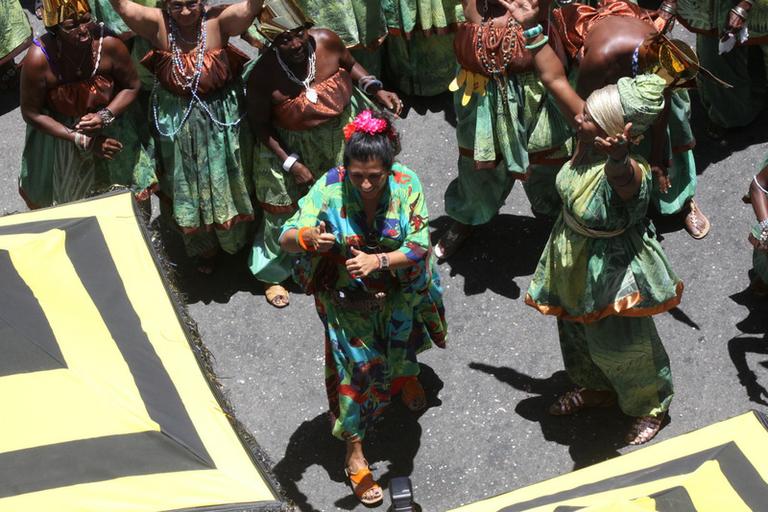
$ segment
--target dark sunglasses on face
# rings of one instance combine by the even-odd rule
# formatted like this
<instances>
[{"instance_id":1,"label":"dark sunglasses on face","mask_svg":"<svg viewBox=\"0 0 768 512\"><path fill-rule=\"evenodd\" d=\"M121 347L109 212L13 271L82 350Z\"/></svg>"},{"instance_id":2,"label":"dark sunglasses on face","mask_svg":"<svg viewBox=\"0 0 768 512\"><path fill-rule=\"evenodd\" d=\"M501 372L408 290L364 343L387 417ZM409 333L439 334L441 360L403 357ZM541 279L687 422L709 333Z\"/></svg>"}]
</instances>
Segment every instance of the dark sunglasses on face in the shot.
<instances>
[{"instance_id":1,"label":"dark sunglasses on face","mask_svg":"<svg viewBox=\"0 0 768 512\"><path fill-rule=\"evenodd\" d=\"M200 7L201 3L199 0L190 0L185 2L174 2L168 4L168 10L172 12L179 12L183 11L185 7L190 11L192 11Z\"/></svg>"}]
</instances>

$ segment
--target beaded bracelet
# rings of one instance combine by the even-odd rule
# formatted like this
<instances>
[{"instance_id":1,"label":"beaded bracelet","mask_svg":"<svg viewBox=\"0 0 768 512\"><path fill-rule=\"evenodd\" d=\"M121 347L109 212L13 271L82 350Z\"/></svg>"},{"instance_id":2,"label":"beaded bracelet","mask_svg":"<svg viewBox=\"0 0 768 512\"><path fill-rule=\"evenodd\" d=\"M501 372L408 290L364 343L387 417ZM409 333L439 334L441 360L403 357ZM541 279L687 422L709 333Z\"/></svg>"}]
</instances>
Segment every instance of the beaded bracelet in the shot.
<instances>
[{"instance_id":1,"label":"beaded bracelet","mask_svg":"<svg viewBox=\"0 0 768 512\"><path fill-rule=\"evenodd\" d=\"M537 25L523 31L522 36L527 40L532 39L543 33L543 28L541 24L537 24Z\"/></svg>"},{"instance_id":2,"label":"beaded bracelet","mask_svg":"<svg viewBox=\"0 0 768 512\"><path fill-rule=\"evenodd\" d=\"M312 252L316 249L308 247L303 238L303 233L312 229L313 228L307 227L303 227L298 229L297 236L297 241L299 245L304 251L308 252Z\"/></svg>"},{"instance_id":3,"label":"beaded bracelet","mask_svg":"<svg viewBox=\"0 0 768 512\"><path fill-rule=\"evenodd\" d=\"M663 11L673 16L676 14L676 7L670 5L664 2L660 5L659 10Z\"/></svg>"},{"instance_id":4,"label":"beaded bracelet","mask_svg":"<svg viewBox=\"0 0 768 512\"><path fill-rule=\"evenodd\" d=\"M535 50L540 48L547 44L549 39L548 36L544 35L541 39L531 44L526 44L525 47L526 50Z\"/></svg>"}]
</instances>

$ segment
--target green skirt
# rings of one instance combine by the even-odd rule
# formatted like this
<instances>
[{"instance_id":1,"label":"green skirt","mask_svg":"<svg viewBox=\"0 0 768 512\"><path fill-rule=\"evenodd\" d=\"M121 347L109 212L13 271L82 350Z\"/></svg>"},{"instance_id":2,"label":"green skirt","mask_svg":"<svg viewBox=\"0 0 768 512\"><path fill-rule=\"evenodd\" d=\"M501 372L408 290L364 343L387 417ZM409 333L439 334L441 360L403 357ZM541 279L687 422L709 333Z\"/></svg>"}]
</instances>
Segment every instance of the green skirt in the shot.
<instances>
[{"instance_id":1,"label":"green skirt","mask_svg":"<svg viewBox=\"0 0 768 512\"><path fill-rule=\"evenodd\" d=\"M18 0L0 0L0 37L0 61L15 52L21 45L30 40L33 34L29 21Z\"/></svg>"},{"instance_id":2,"label":"green skirt","mask_svg":"<svg viewBox=\"0 0 768 512\"><path fill-rule=\"evenodd\" d=\"M758 277L766 284L768 285L768 253L760 251L759 252L756 248L753 253L753 268Z\"/></svg>"},{"instance_id":3,"label":"green skirt","mask_svg":"<svg viewBox=\"0 0 768 512\"><path fill-rule=\"evenodd\" d=\"M326 28L335 32L349 48L361 47L374 48L386 35L386 21L378 0L297 0L304 12L315 21L315 26L319 28Z\"/></svg>"},{"instance_id":4,"label":"green skirt","mask_svg":"<svg viewBox=\"0 0 768 512\"><path fill-rule=\"evenodd\" d=\"M243 99L241 82L237 81L204 98L207 111L198 103L194 103L185 121L184 116L190 104L190 99L177 96L157 86L150 105L150 117L154 106L157 110L155 138L159 161L160 197L169 204L168 213L184 236L187 252L191 257L219 247L229 253L235 253L249 242L248 224L255 219L251 197L252 186L250 177L252 140L241 106Z\"/></svg>"},{"instance_id":5,"label":"green skirt","mask_svg":"<svg viewBox=\"0 0 768 512\"><path fill-rule=\"evenodd\" d=\"M558 329L561 349L566 370L571 380L578 386L593 390L609 390L616 393L620 409L627 415L636 417L658 414L667 411L673 396L673 388L669 358L662 344L652 317L628 318L611 316L589 324L577 323L558 319Z\"/></svg>"},{"instance_id":6,"label":"green skirt","mask_svg":"<svg viewBox=\"0 0 768 512\"><path fill-rule=\"evenodd\" d=\"M105 191L113 185L121 185L129 187L139 199L146 199L157 184L153 144L145 121L135 101L113 124L102 131L103 135L120 141L124 148L111 160L99 159L89 151L81 151L71 142L56 138L28 126L22 160L22 167L19 182L20 193L30 208L44 207L77 200ZM50 114L66 126L73 126L77 120Z\"/></svg>"},{"instance_id":7,"label":"green skirt","mask_svg":"<svg viewBox=\"0 0 768 512\"><path fill-rule=\"evenodd\" d=\"M399 90L409 95L426 96L433 96L446 91L455 74L456 60L453 48L453 31L456 24L464 19L461 3L456 0L381 0L389 34L385 44L384 59L386 74Z\"/></svg>"}]
</instances>

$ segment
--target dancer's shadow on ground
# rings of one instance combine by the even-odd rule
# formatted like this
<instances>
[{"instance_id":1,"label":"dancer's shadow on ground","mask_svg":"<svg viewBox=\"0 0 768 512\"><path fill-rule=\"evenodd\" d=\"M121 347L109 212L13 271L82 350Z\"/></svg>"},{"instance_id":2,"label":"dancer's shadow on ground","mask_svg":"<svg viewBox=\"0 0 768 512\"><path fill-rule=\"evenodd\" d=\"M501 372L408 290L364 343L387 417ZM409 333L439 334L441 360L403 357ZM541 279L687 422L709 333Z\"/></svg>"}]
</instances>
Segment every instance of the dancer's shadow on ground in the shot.
<instances>
[{"instance_id":1,"label":"dancer's shadow on ground","mask_svg":"<svg viewBox=\"0 0 768 512\"><path fill-rule=\"evenodd\" d=\"M422 116L429 112L437 113L442 111L445 121L455 128L457 123L453 100L453 93L447 91L438 95L430 97L420 96L401 95L406 106L404 110L401 114L402 118L407 118L411 110Z\"/></svg>"},{"instance_id":2,"label":"dancer's shadow on ground","mask_svg":"<svg viewBox=\"0 0 768 512\"><path fill-rule=\"evenodd\" d=\"M151 222L150 233L154 240L159 240L159 244L155 243L156 248L159 246L172 269L175 284L183 295L187 304L202 302L206 304L213 302L225 304L238 292L245 291L255 295L263 295L263 287L250 273L247 262L250 249L250 245L234 255L222 253L216 258L214 274L206 275L197 271L194 260L186 255L184 245L179 233L159 217Z\"/></svg>"},{"instance_id":3,"label":"dancer's shadow on ground","mask_svg":"<svg viewBox=\"0 0 768 512\"><path fill-rule=\"evenodd\" d=\"M299 489L298 485L307 469L314 465L320 466L327 472L329 479L335 482L345 482L344 466L345 448L344 443L331 436L331 420L327 412L301 424L291 436L283 458L274 466L273 471L286 495L302 512L318 510ZM364 449L366 457L382 488L386 489L391 478L401 476L410 476L413 471L413 461L419 449L422 430L417 420L423 413L411 413L396 397L383 414L380 421L372 431L366 434ZM429 366L421 364L421 374L419 378L427 394L429 408L442 405L437 395L444 384ZM340 509L351 510L360 504L350 488L348 494L333 504Z\"/></svg>"},{"instance_id":4,"label":"dancer's shadow on ground","mask_svg":"<svg viewBox=\"0 0 768 512\"><path fill-rule=\"evenodd\" d=\"M548 413L548 407L563 393L574 388L565 371L560 371L545 379L532 377L521 373L512 368L495 366L477 362L471 362L468 367L488 374L518 390L537 395L520 401L514 410L523 418L539 423L545 439L569 447L569 452L574 464L574 469L579 469L618 456L618 449L626 445L624 437L631 424L631 419L622 414L618 407L588 409L571 416L553 416Z\"/></svg>"},{"instance_id":5,"label":"dancer's shadow on ground","mask_svg":"<svg viewBox=\"0 0 768 512\"><path fill-rule=\"evenodd\" d=\"M551 230L551 221L544 219L504 214L496 216L490 223L475 228L455 254L443 264L450 266L450 275L464 275L464 293L469 296L483 293L487 290L509 298L517 299L522 292L514 279L519 276L531 275L535 269L542 251ZM451 217L443 216L429 222L435 230L432 235L432 240L435 244L452 223Z\"/></svg>"},{"instance_id":6,"label":"dancer's shadow on ground","mask_svg":"<svg viewBox=\"0 0 768 512\"><path fill-rule=\"evenodd\" d=\"M728 341L728 353L736 369L740 383L744 386L748 396L751 401L761 405L768 406L768 390L765 384L761 384L756 373L749 365L747 354L751 353L768 355L768 300L755 298L748 289L737 294L730 296L732 300L738 304L746 306L749 310L749 316L737 324L737 328L743 333L756 336L737 336ZM756 363L760 366L768 369L768 359Z\"/></svg>"}]
</instances>

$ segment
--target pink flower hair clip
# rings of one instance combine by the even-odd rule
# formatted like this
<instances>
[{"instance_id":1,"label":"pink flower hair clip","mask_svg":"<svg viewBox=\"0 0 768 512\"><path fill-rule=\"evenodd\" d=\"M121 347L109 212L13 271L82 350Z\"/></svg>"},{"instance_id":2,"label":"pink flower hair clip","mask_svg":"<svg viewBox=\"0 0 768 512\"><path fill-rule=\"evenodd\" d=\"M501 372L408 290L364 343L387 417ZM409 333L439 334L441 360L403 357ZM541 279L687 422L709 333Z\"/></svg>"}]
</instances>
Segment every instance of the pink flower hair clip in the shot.
<instances>
[{"instance_id":1,"label":"pink flower hair clip","mask_svg":"<svg viewBox=\"0 0 768 512\"><path fill-rule=\"evenodd\" d=\"M374 117L372 111L368 109L366 109L356 116L353 121L347 124L343 129L345 140L348 141L355 132L362 132L371 135L375 135L385 133L388 131L388 124L386 120ZM393 135L387 134L391 137Z\"/></svg>"}]
</instances>

